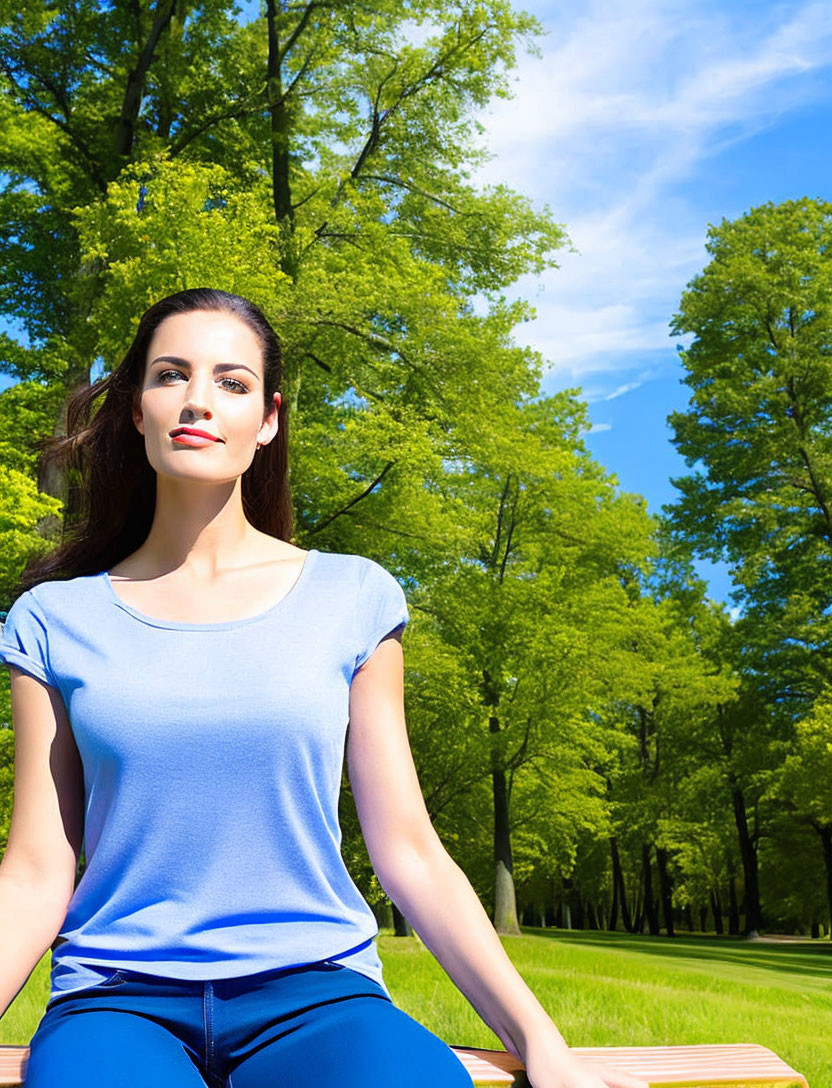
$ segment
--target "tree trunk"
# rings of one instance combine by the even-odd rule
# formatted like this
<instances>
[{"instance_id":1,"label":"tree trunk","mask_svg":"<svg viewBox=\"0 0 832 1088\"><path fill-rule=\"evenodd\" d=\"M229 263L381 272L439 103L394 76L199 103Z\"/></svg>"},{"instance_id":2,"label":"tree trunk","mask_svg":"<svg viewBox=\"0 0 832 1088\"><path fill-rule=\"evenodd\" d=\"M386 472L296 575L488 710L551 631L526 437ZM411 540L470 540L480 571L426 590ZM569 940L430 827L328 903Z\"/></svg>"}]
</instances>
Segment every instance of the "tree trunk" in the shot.
<instances>
[{"instance_id":1,"label":"tree trunk","mask_svg":"<svg viewBox=\"0 0 832 1088\"><path fill-rule=\"evenodd\" d=\"M501 730L500 721L496 711L499 704L499 695L488 672L483 670L483 694L485 704L491 708L489 719L489 731L491 735L491 766L494 820L494 836L493 840L495 869L494 925L498 933L509 935L521 935L517 917L516 895L514 882L509 813L508 785L502 750L498 742L498 736Z\"/></svg>"},{"instance_id":2,"label":"tree trunk","mask_svg":"<svg viewBox=\"0 0 832 1088\"><path fill-rule=\"evenodd\" d=\"M613 888L612 901L609 916L609 931L616 931L618 919L619 903L618 899L619 891L618 882L615 876L615 870L614 868L613 883Z\"/></svg>"},{"instance_id":3,"label":"tree trunk","mask_svg":"<svg viewBox=\"0 0 832 1088\"><path fill-rule=\"evenodd\" d=\"M577 894L572 881L569 877L563 880L564 905L567 922L566 923L566 929L583 929L583 911L580 896Z\"/></svg>"},{"instance_id":4,"label":"tree trunk","mask_svg":"<svg viewBox=\"0 0 832 1088\"><path fill-rule=\"evenodd\" d=\"M157 4L152 27L136 64L129 72L120 114L113 133L113 159L110 172L111 179L115 178L126 164L132 160L135 137L135 127L139 116L144 89L148 74L160 37L174 14L175 0L166 0Z\"/></svg>"},{"instance_id":5,"label":"tree trunk","mask_svg":"<svg viewBox=\"0 0 832 1088\"><path fill-rule=\"evenodd\" d=\"M657 867L659 875L661 899L667 937L674 937L674 929L672 895L672 883L667 868L667 850L656 846Z\"/></svg>"},{"instance_id":6,"label":"tree trunk","mask_svg":"<svg viewBox=\"0 0 832 1088\"><path fill-rule=\"evenodd\" d=\"M826 873L826 886L829 911L829 932L830 940L832 940L832 825L825 825L821 830L821 835Z\"/></svg>"},{"instance_id":7,"label":"tree trunk","mask_svg":"<svg viewBox=\"0 0 832 1088\"><path fill-rule=\"evenodd\" d=\"M712 888L710 892L711 909L713 914L716 935L722 935L724 931L723 925L721 901L719 895L718 890Z\"/></svg>"},{"instance_id":8,"label":"tree trunk","mask_svg":"<svg viewBox=\"0 0 832 1088\"><path fill-rule=\"evenodd\" d=\"M636 884L636 890L633 907L634 925L634 932L638 934L643 933L645 916L642 894L644 882L644 873L642 865L642 870L639 874Z\"/></svg>"},{"instance_id":9,"label":"tree trunk","mask_svg":"<svg viewBox=\"0 0 832 1088\"><path fill-rule=\"evenodd\" d=\"M413 935L413 931L408 921L398 908L394 902L392 907L394 930L395 937L409 937Z\"/></svg>"},{"instance_id":10,"label":"tree trunk","mask_svg":"<svg viewBox=\"0 0 832 1088\"><path fill-rule=\"evenodd\" d=\"M554 879L550 878L547 884L547 901L544 914L544 925L548 927L559 926L556 916L555 893L555 886Z\"/></svg>"},{"instance_id":11,"label":"tree trunk","mask_svg":"<svg viewBox=\"0 0 832 1088\"><path fill-rule=\"evenodd\" d=\"M732 872L729 878L729 935L736 936L740 931L739 912L736 895L736 880L735 876Z\"/></svg>"},{"instance_id":12,"label":"tree trunk","mask_svg":"<svg viewBox=\"0 0 832 1088\"><path fill-rule=\"evenodd\" d=\"M575 893L574 898L575 907L574 918L574 928L581 930L585 929L585 924L584 903L580 893Z\"/></svg>"},{"instance_id":13,"label":"tree trunk","mask_svg":"<svg viewBox=\"0 0 832 1088\"><path fill-rule=\"evenodd\" d=\"M141 106L141 98L144 93L148 72L164 29L171 21L176 5L174 0L165 0L165 3L158 3L149 34L135 67L128 72L121 112L113 133L113 159L110 172L112 179L116 177L128 162L133 160L133 147L136 136L136 124Z\"/></svg>"},{"instance_id":14,"label":"tree trunk","mask_svg":"<svg viewBox=\"0 0 832 1088\"><path fill-rule=\"evenodd\" d=\"M610 841L612 858L614 887L619 898L624 926L627 932L634 933L634 928L627 900L626 893L618 848L617 840L614 836Z\"/></svg>"},{"instance_id":15,"label":"tree trunk","mask_svg":"<svg viewBox=\"0 0 832 1088\"><path fill-rule=\"evenodd\" d=\"M559 923L558 919L557 910L553 902L550 901L545 910L544 917L544 924L548 927L559 927Z\"/></svg>"},{"instance_id":16,"label":"tree trunk","mask_svg":"<svg viewBox=\"0 0 832 1088\"><path fill-rule=\"evenodd\" d=\"M595 911L594 905L591 900L586 902L586 914L589 928L593 930L599 930L598 918Z\"/></svg>"},{"instance_id":17,"label":"tree trunk","mask_svg":"<svg viewBox=\"0 0 832 1088\"><path fill-rule=\"evenodd\" d=\"M278 0L266 0L268 53L267 60L267 81L272 157L272 194L276 220L279 224L293 216L289 179L288 119L282 83L282 60L280 50L278 22Z\"/></svg>"},{"instance_id":18,"label":"tree trunk","mask_svg":"<svg viewBox=\"0 0 832 1088\"><path fill-rule=\"evenodd\" d=\"M495 907L494 925L498 933L519 935L520 931L517 915L509 821L506 777L503 767L494 765L492 769L492 777L494 808Z\"/></svg>"},{"instance_id":19,"label":"tree trunk","mask_svg":"<svg viewBox=\"0 0 832 1088\"><path fill-rule=\"evenodd\" d=\"M294 233L294 209L292 204L290 182L290 140L291 120L284 93L282 75L282 62L278 23L278 17L284 5L276 0L266 0L268 50L267 65L267 88L271 143L272 195L275 218L281 233L281 270L293 280L297 279L298 263Z\"/></svg>"},{"instance_id":20,"label":"tree trunk","mask_svg":"<svg viewBox=\"0 0 832 1088\"><path fill-rule=\"evenodd\" d=\"M494 924L498 933L512 935L520 935L520 930L517 918L513 875L502 860L498 860L496 864L495 877L495 911Z\"/></svg>"},{"instance_id":21,"label":"tree trunk","mask_svg":"<svg viewBox=\"0 0 832 1088\"><path fill-rule=\"evenodd\" d=\"M761 928L762 924L758 874L758 862L756 845L749 831L745 801L742 790L734 783L733 790L733 804L744 875L744 889L746 905L746 917L744 935L748 936Z\"/></svg>"},{"instance_id":22,"label":"tree trunk","mask_svg":"<svg viewBox=\"0 0 832 1088\"><path fill-rule=\"evenodd\" d=\"M83 512L85 488L65 470L56 466L53 461L46 465L39 464L38 479L38 489L62 501L65 507L59 520L54 514L38 522L38 532L57 541L63 526L70 527L77 525ZM90 386L90 367L75 366L68 372L66 380L66 392L52 430L53 436L66 436L68 401L75 392Z\"/></svg>"},{"instance_id":23,"label":"tree trunk","mask_svg":"<svg viewBox=\"0 0 832 1088\"><path fill-rule=\"evenodd\" d=\"M385 898L379 902L370 906L374 913L379 928L394 929L394 922L393 909L391 901Z\"/></svg>"},{"instance_id":24,"label":"tree trunk","mask_svg":"<svg viewBox=\"0 0 832 1088\"><path fill-rule=\"evenodd\" d=\"M657 936L660 932L656 901L653 896L651 854L651 845L643 841L642 848L644 898L644 909L650 935Z\"/></svg>"}]
</instances>

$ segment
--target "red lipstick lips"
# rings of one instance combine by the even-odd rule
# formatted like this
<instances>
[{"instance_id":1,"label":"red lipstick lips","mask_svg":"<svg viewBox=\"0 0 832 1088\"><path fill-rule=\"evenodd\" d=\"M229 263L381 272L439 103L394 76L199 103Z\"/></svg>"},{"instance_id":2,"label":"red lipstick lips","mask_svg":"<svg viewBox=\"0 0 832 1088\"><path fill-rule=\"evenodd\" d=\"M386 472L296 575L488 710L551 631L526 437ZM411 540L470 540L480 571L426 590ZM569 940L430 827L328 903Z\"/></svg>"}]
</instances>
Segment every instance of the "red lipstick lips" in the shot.
<instances>
[{"instance_id":1,"label":"red lipstick lips","mask_svg":"<svg viewBox=\"0 0 832 1088\"><path fill-rule=\"evenodd\" d=\"M213 441L222 441L217 436L213 435L208 432L195 428L183 426L175 429L170 432L170 437L174 438L179 435L191 435L202 438L209 439Z\"/></svg>"}]
</instances>

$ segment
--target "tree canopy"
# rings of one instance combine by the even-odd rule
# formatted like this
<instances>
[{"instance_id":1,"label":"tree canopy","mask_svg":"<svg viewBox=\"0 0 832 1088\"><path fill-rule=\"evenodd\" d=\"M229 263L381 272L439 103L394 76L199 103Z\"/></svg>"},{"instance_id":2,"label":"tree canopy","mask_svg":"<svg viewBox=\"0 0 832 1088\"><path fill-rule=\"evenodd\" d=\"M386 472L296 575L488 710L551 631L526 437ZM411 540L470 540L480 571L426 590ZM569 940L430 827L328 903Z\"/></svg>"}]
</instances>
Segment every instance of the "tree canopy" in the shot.
<instances>
[{"instance_id":1,"label":"tree canopy","mask_svg":"<svg viewBox=\"0 0 832 1088\"><path fill-rule=\"evenodd\" d=\"M519 50L534 50L539 24L504 0L263 0L260 15L245 24L235 6L210 0L0 2L0 312L10 325L0 336L0 371L16 380L0 397L0 607L6 608L26 559L52 547L78 495L57 471L38 471L38 442L64 429L67 397L119 363L148 304L180 288L210 285L246 295L263 308L283 342L297 543L372 556L403 580L413 619L405 636L408 725L428 808L439 831L506 932L524 921L672 931L681 919L753 929L769 916L817 926L823 913L822 846L832 904L827 792L816 770L828 723L830 580L829 204L808 200L765 206L710 230L709 263L684 294L672 328L693 340L681 355L692 400L672 418L676 442L691 470L662 526L586 451L587 411L573 391L542 395L543 357L514 340L532 306L505 297L520 277L555 267L569 236L554 214L504 185L478 185L475 172L485 158L475 112L507 94ZM688 560L691 552L728 559L744 611L739 621L707 602ZM380 900L345 791L344 850L367 896ZM770 875L788 858L815 858L811 890L801 899ZM11 797L11 737L0 729L0 848ZM5 673L0 688L0 725L11 718Z\"/></svg>"}]
</instances>

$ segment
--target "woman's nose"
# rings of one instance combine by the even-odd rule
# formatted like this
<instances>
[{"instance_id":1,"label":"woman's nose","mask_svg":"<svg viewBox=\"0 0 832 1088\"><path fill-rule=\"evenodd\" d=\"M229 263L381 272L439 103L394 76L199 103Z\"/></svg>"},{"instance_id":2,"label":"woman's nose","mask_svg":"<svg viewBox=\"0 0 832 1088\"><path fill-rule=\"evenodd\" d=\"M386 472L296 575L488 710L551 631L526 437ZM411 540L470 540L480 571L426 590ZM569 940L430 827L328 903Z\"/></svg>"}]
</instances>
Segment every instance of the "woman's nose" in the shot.
<instances>
[{"instance_id":1,"label":"woman's nose","mask_svg":"<svg viewBox=\"0 0 832 1088\"><path fill-rule=\"evenodd\" d=\"M206 418L211 418L212 414L210 403L210 395L203 386L197 386L192 382L188 384L186 397L183 411L198 416Z\"/></svg>"}]
</instances>

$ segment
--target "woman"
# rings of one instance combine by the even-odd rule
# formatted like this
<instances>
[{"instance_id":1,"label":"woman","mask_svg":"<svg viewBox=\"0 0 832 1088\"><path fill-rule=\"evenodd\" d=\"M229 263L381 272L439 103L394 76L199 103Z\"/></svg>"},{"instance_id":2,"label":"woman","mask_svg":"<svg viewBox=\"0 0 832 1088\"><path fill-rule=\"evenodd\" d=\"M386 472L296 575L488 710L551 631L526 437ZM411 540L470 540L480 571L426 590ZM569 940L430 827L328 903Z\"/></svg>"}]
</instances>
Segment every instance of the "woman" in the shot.
<instances>
[{"instance_id":1,"label":"woman","mask_svg":"<svg viewBox=\"0 0 832 1088\"><path fill-rule=\"evenodd\" d=\"M393 576L369 558L293 547L287 476L287 426L278 338L259 309L239 296L198 288L162 299L145 313L127 355L115 373L73 396L66 437L48 448L82 471L84 518L62 546L29 567L4 627L0 656L10 667L17 748L15 808L9 843L0 871L0 1009L5 1010L51 943L51 998L30 1046L28 1088L222 1086L470 1086L468 1074L448 1046L394 1005L381 977L374 916L343 868L337 810L346 729L348 768L363 835L380 882L504 1045L526 1063L533 1088L647 1088L641 1081L613 1071L594 1072L570 1054L559 1032L513 967L469 882L442 848L424 807L405 732L401 632L408 619L404 594ZM73 882L83 838L87 866L76 889ZM106 390L106 399L93 415L91 403Z\"/></svg>"}]
</instances>

